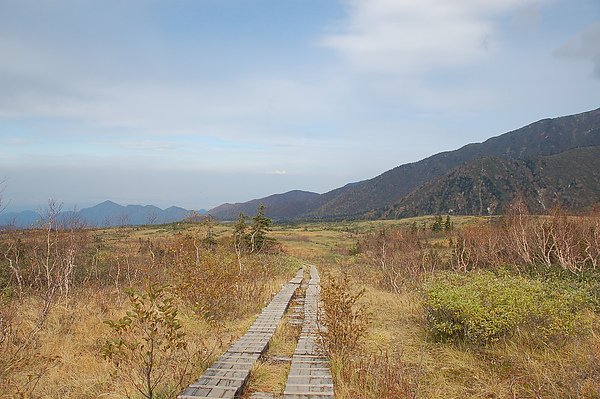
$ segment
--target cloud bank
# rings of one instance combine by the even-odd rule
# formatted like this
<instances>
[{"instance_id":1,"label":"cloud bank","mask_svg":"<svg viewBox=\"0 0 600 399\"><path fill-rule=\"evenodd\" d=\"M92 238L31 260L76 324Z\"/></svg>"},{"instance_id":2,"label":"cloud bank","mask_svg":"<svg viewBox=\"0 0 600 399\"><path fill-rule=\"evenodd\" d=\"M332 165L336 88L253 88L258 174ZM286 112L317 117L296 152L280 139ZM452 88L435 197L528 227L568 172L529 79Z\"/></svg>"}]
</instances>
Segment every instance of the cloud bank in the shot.
<instances>
[{"instance_id":1,"label":"cloud bank","mask_svg":"<svg viewBox=\"0 0 600 399\"><path fill-rule=\"evenodd\" d=\"M595 78L600 79L600 23L597 23L590 26L574 38L559 48L555 54L560 57L565 58L581 59L591 61L593 65L593 71L592 73Z\"/></svg>"},{"instance_id":2,"label":"cloud bank","mask_svg":"<svg viewBox=\"0 0 600 399\"><path fill-rule=\"evenodd\" d=\"M509 14L530 10L533 3L538 5L539 1L517 0L367 0L348 0L347 4L348 10L348 20L341 24L337 32L330 34L322 40L322 44L337 51L358 70L380 73L407 75L417 75L444 68L458 67L481 59L490 49L496 39L496 27L498 19Z\"/></svg>"},{"instance_id":3,"label":"cloud bank","mask_svg":"<svg viewBox=\"0 0 600 399\"><path fill-rule=\"evenodd\" d=\"M542 118L579 112L597 107L600 71L598 0L374 0L228 1L106 0L101 2L10 0L0 2L0 180L8 178L6 197L43 203L50 195L59 199L92 201L154 198L168 206L165 192L185 199L184 207L201 208L296 189L323 192L353 181L369 178L395 166L490 137ZM167 191L156 189L156 175L170 184ZM593 78L589 76L589 62L593 63ZM93 178L86 179L83 166Z\"/></svg>"}]
</instances>

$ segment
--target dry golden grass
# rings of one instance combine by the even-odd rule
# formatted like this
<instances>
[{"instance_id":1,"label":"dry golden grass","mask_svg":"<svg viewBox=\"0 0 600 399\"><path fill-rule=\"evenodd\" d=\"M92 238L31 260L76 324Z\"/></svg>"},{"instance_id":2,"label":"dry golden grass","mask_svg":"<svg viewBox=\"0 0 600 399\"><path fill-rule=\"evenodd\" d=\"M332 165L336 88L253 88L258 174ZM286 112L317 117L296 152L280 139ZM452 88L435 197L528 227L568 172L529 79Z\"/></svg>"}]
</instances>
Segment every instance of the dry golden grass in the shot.
<instances>
[{"instance_id":1,"label":"dry golden grass","mask_svg":"<svg viewBox=\"0 0 600 399\"><path fill-rule=\"evenodd\" d=\"M288 317L286 315L276 330L262 359L252 369L249 381L245 391L247 397L253 392L268 392L281 395L284 391L291 363L280 358L291 358L296 347L300 331L299 327L290 325Z\"/></svg>"},{"instance_id":2,"label":"dry golden grass","mask_svg":"<svg viewBox=\"0 0 600 399\"><path fill-rule=\"evenodd\" d=\"M23 374L15 376L15 385L25 387L30 371L46 369L37 383L37 388L26 397L69 398L123 398L125 382L119 378L119 370L102 358L101 351L105 341L110 337L110 329L103 321L123 316L127 306L117 292L82 289L73 296L69 303L58 303L53 307L43 328L39 333L34 353L39 356L39 364L32 364ZM232 340L242 335L253 320L249 317L242 320L230 321L216 329L197 317L188 309L183 308L180 317L190 352L199 351L208 361L194 364L190 373L197 376L227 347ZM35 321L39 308L39 300L31 299L21 305L20 314L23 320ZM4 392L0 397L13 397L9 392ZM50 363L43 359L54 359Z\"/></svg>"},{"instance_id":3,"label":"dry golden grass","mask_svg":"<svg viewBox=\"0 0 600 399\"><path fill-rule=\"evenodd\" d=\"M110 385L110 366L100 357L100 348L107 330L102 318L118 310L116 306L110 306L110 313L103 310L101 293L85 292L72 299L77 302L77 306L60 303L55 306L49 314L44 328L37 334L35 348L28 348L28 355L36 358L36 362L18 374L11 375L12 382L5 393L10 397L10 392L25 390L27 395L36 396L36 391L45 392L46 397L95 397L101 393L107 392ZM20 328L32 332L39 313L40 300L36 298L29 298L20 307L19 318L21 322ZM37 383L38 389L30 393L27 384L28 374L37 370L43 371Z\"/></svg>"},{"instance_id":4,"label":"dry golden grass","mask_svg":"<svg viewBox=\"0 0 600 399\"><path fill-rule=\"evenodd\" d=\"M253 367L247 387L245 390L245 397L249 397L254 392L264 392L273 393L279 395L283 394L285 387L290 367L289 363L279 362L271 362L263 360L259 360Z\"/></svg>"},{"instance_id":5,"label":"dry golden grass","mask_svg":"<svg viewBox=\"0 0 600 399\"><path fill-rule=\"evenodd\" d=\"M289 318L285 316L281 323L277 328L269 344L269 347L265 355L267 357L271 357L275 356L280 357L290 357L293 355L300 333L301 328L298 326L293 326L289 324Z\"/></svg>"},{"instance_id":6,"label":"dry golden grass","mask_svg":"<svg viewBox=\"0 0 600 399\"><path fill-rule=\"evenodd\" d=\"M362 234L375 232L383 226L408 228L414 223L431 222L432 216L398 221L355 222L293 226L276 226L271 235L281 243L284 253L316 263L321 271L337 275L343 270L349 272L356 290L366 288L363 300L373 317L362 350L347 364L332 363L337 398L522 398L600 398L600 316L591 313L594 328L589 333L560 342L543 342L526 334L516 335L486 347L478 347L467 344L436 342L428 334L417 283L395 293L382 288L381 279L372 262L361 255L351 256L350 251ZM121 290L131 282L138 284L145 278L165 277L164 269L147 267L149 256L143 249L148 240L164 250L170 241L204 233L201 226L190 224L138 228L100 229L90 232L91 240L98 243L99 275L92 274L87 284L74 289L69 299L55 302L42 329L35 337L35 345L27 349L32 356L27 366L0 384L0 397L18 397L14 386L21 386L24 397L57 398L123 398L124 384L114 373L114 367L100 356L101 348L111 331L103 321L122 317L127 307L127 299ZM252 323L253 314L245 314L211 324L198 317L192 305L180 303L180 318L192 351L209 349L204 361L196 364L191 372L196 377L237 337L243 334ZM289 364L263 361L252 371L251 390L282 393ZM16 325L20 330L22 339L33 329L39 313L41 300L35 295L27 295L22 305L15 301L5 306L16 309ZM276 332L267 356L290 356L295 345L295 329L284 323ZM264 297L257 298L255 309L259 309L291 274L281 271L267 282ZM487 223L483 218L452 218L456 227ZM448 251L446 239L438 236L426 244ZM231 227L226 225L216 228L223 238L230 234ZM27 380L39 373L40 377L34 390ZM131 261L132 270L126 270L125 256ZM121 280L115 281L118 266Z\"/></svg>"},{"instance_id":7,"label":"dry golden grass","mask_svg":"<svg viewBox=\"0 0 600 399\"><path fill-rule=\"evenodd\" d=\"M393 294L366 285L365 301L374 316L362 352L354 357L352 365L332 363L332 370L336 385L336 397L341 399L350 398L416 397L436 399L441 398L600 398L600 338L597 326L592 334L564 343L544 343L531 337L518 336L486 348L480 348L459 344L434 342L427 334L418 293ZM392 388L383 384L379 375L385 375L387 380L398 380ZM381 391L382 386L396 391ZM373 355L377 361L368 358Z\"/></svg>"},{"instance_id":8,"label":"dry golden grass","mask_svg":"<svg viewBox=\"0 0 600 399\"><path fill-rule=\"evenodd\" d=\"M93 230L88 232L90 245L90 264L78 264L72 288L67 298L57 292L53 297L50 309L38 332L36 326L43 303L42 299L44 292L35 287L26 290L22 304L17 297L0 296L0 397L51 398L122 398L133 389L119 368L102 357L102 349L107 339L113 338L113 332L104 321L121 318L129 308L129 302L123 290L131 286L141 290L148 282L155 281L170 284L173 291L178 289L173 280L174 267L195 260L186 243L194 237L203 238L203 228L193 224L182 224L181 226L135 227ZM237 312L235 317L224 317L209 321L199 316L197 304L183 300L184 296L176 292L178 297L179 319L186 334L187 353L181 363L190 363L182 384L191 382L236 339L244 334L253 321L255 315L294 273L299 264L285 256L264 254L243 260L246 265L261 274L245 277L232 273L238 288L245 292L247 284L255 294L241 298L232 297L230 301L244 301L243 311ZM203 271L203 266L213 267L217 270L239 269L236 257L227 255L229 263L219 262L199 264L195 273ZM229 227L219 229L223 235L214 256L229 251L227 234ZM165 381L164 388L170 391L177 391L177 381ZM150 241L156 254L154 259L147 250ZM7 331L11 338L2 342ZM201 248L202 252L208 254L209 249Z\"/></svg>"}]
</instances>

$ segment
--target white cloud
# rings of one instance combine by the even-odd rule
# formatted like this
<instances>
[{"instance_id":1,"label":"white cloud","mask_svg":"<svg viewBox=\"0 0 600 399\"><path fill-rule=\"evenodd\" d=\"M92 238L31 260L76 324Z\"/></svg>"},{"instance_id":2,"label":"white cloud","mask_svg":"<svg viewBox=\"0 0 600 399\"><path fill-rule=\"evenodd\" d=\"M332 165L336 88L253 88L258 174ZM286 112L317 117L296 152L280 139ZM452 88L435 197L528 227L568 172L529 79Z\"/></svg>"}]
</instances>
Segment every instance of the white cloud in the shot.
<instances>
[{"instance_id":1,"label":"white cloud","mask_svg":"<svg viewBox=\"0 0 600 399\"><path fill-rule=\"evenodd\" d=\"M556 50L555 54L559 57L591 60L593 64L593 74L595 77L600 79L600 23L596 23L588 27L575 38L572 39Z\"/></svg>"},{"instance_id":2,"label":"white cloud","mask_svg":"<svg viewBox=\"0 0 600 399\"><path fill-rule=\"evenodd\" d=\"M369 178L389 168L501 132L542 117L581 111L596 103L597 88L586 74L588 58L594 59L599 41L581 36L564 46L563 55L582 58L580 62L563 62L550 55L553 49L583 27L577 25L583 11L564 0L347 0L347 18L327 27L327 36L306 21L309 32L272 32L273 44L260 37L220 38L219 29L207 36L194 29L180 36L164 35L163 26L156 26L146 1L111 2L119 11L91 2L72 9L70 0L45 3L21 0L5 8L0 1L0 145L0 167L17 170L37 165L36 171L19 177L24 186L38 188L34 178L51 182L48 164L65 171L80 169L81 165L103 169L129 170L133 174L170 172L169 183L185 186L202 176L202 189L218 198L201 204L247 199L295 188L324 191L355 180ZM107 180L117 179L129 190L135 178L109 172ZM544 12L547 2L562 3L562 12ZM534 27L539 22L539 33L526 36L518 28ZM214 23L235 31L228 18ZM556 25L555 14L567 28L548 31ZM284 33L297 36L290 43ZM161 5L170 9L172 4L165 0ZM343 63L331 55L342 55Z\"/></svg>"},{"instance_id":3,"label":"white cloud","mask_svg":"<svg viewBox=\"0 0 600 399\"><path fill-rule=\"evenodd\" d=\"M454 67L468 64L480 58L489 50L495 34L495 19L511 12L516 12L539 2L530 0L348 0L349 19L341 26L340 32L330 34L322 39L322 44L337 50L357 69L370 72L413 75L445 67Z\"/></svg>"}]
</instances>

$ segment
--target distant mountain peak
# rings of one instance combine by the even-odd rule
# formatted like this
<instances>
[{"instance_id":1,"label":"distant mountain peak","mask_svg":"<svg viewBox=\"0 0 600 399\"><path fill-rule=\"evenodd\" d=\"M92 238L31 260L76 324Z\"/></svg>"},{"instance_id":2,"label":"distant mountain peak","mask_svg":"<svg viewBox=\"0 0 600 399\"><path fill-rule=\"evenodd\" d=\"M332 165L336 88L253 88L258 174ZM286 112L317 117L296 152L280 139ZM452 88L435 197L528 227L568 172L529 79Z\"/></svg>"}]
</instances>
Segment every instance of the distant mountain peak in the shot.
<instances>
[{"instance_id":1,"label":"distant mountain peak","mask_svg":"<svg viewBox=\"0 0 600 399\"><path fill-rule=\"evenodd\" d=\"M176 206L171 206L167 208L166 207L165 211L172 210L184 210L186 209Z\"/></svg>"}]
</instances>

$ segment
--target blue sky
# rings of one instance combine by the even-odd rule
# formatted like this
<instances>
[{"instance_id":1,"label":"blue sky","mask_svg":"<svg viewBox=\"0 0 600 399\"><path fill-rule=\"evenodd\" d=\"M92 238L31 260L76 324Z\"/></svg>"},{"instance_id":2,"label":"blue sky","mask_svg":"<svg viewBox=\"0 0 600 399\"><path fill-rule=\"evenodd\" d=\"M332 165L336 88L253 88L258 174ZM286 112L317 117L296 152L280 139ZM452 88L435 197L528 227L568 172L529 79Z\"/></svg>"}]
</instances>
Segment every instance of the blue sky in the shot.
<instances>
[{"instance_id":1,"label":"blue sky","mask_svg":"<svg viewBox=\"0 0 600 399\"><path fill-rule=\"evenodd\" d=\"M8 210L34 209L50 198L81 208L109 199L122 203L209 208L224 202L243 201L293 189L324 192L351 182L373 177L395 166L486 139L543 118L573 114L600 107L600 3L596 0L168 0L90 1L76 0L0 0L0 177Z\"/></svg>"}]
</instances>

